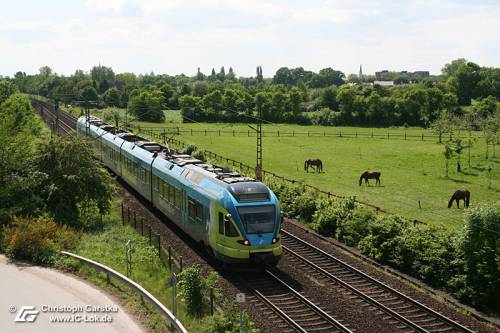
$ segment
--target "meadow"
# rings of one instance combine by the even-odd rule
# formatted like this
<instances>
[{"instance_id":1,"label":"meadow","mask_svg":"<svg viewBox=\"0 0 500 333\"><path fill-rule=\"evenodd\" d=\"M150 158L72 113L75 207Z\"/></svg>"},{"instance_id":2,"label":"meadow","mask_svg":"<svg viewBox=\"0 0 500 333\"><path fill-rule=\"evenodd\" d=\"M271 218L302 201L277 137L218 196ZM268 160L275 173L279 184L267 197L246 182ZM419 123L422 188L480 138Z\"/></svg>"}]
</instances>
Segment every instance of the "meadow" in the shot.
<instances>
[{"instance_id":1,"label":"meadow","mask_svg":"<svg viewBox=\"0 0 500 333\"><path fill-rule=\"evenodd\" d=\"M462 225L462 209L447 209L447 203L455 189L464 188L470 189L472 205L478 205L488 201L500 204L500 159L496 158L485 159L485 144L478 140L471 150L471 167L468 166L468 151L464 150L461 157L462 172L456 172L456 157L449 164L449 177L445 178L444 146L433 142L357 138L285 137L271 137L263 139L263 168L283 176L312 185L333 193L349 196L356 196L360 201L365 201L406 217L431 223L442 224L454 229ZM223 136L181 135L179 139L250 165L255 165L255 138ZM374 180L370 186L358 186L359 176L365 170L374 170L381 171L381 186L374 186ZM312 172L306 173L303 168L304 159L319 158L323 161L324 172L319 174ZM491 166L491 189L488 188L490 180L487 169Z\"/></svg>"},{"instance_id":2,"label":"meadow","mask_svg":"<svg viewBox=\"0 0 500 333\"><path fill-rule=\"evenodd\" d=\"M473 133L475 140L470 151L470 166L468 162L469 152L467 148L462 151L461 158L462 173L456 170L456 155L449 163L449 176L445 176L444 144L439 144L430 130L418 128L375 128L307 126L284 124L264 124L263 129L273 135L263 138L263 168L285 177L306 183L336 194L347 196L356 196L358 200L370 203L411 219L417 219L428 223L444 225L456 230L463 225L463 208L447 208L448 201L456 189L465 188L471 190L471 205L476 206L489 201L500 205L500 151L493 158L493 147L489 147L489 159L485 158L486 146L480 132ZM256 153L255 133L245 124L183 123L178 111L165 111L166 123L131 122L142 129L166 127L172 134L178 126L182 130L176 138L182 141L250 165L255 165ZM381 186L374 186L374 181L368 186L358 184L360 174L366 170L381 171ZM321 158L324 166L324 173L305 172L303 167L304 159ZM304 133L298 136L276 136L276 131ZM349 133L358 133L361 137L339 137L338 132ZM387 138L386 134L399 135L399 139ZM419 137L424 132L425 140L421 141ZM307 136L308 131L319 135ZM404 140L404 132L408 135L408 140ZM368 136L374 132L374 139ZM460 133L464 138L468 133ZM249 130L251 137L245 135ZM236 135L231 135L234 128ZM204 129L209 130L205 136Z\"/></svg>"}]
</instances>

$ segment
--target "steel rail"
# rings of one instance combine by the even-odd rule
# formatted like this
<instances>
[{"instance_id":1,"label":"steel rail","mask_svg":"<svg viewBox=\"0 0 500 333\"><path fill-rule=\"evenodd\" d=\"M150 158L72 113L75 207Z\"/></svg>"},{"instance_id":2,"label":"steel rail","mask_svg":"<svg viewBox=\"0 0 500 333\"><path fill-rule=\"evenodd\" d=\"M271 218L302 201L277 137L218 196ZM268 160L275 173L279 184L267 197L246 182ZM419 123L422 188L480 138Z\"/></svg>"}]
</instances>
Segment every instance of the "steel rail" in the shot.
<instances>
[{"instance_id":1,"label":"steel rail","mask_svg":"<svg viewBox=\"0 0 500 333\"><path fill-rule=\"evenodd\" d=\"M323 319L329 324L337 329L341 332L352 333L352 331L319 307L301 294L269 270L265 270L263 273L273 281L277 283L285 289L288 293L292 295L318 316ZM279 306L268 297L258 290L258 287L253 287L251 283L257 283L254 281L250 282L246 279L242 279L247 288L281 317L296 330L302 333L308 332L306 328L303 327Z\"/></svg>"},{"instance_id":2,"label":"steel rail","mask_svg":"<svg viewBox=\"0 0 500 333\"><path fill-rule=\"evenodd\" d=\"M310 249L312 249L318 253L351 272L356 274L388 292L394 294L403 300L424 311L430 315L452 327L464 332L471 333L475 332L466 327L448 318L425 305L400 292L343 261L324 251L291 233L282 229L281 232L285 237L289 237ZM323 274L361 297L392 316L420 332L430 332L412 321L369 296L347 282L336 276L287 247L283 244L283 249Z\"/></svg>"}]
</instances>

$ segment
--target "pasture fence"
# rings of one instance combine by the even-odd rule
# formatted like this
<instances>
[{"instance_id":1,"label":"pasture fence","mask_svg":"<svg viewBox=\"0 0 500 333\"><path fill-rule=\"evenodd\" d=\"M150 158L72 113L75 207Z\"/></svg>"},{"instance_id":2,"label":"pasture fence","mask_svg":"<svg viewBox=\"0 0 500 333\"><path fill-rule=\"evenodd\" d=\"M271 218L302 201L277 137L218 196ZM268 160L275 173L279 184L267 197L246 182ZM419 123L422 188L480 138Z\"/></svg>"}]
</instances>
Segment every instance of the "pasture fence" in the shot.
<instances>
[{"instance_id":1,"label":"pasture fence","mask_svg":"<svg viewBox=\"0 0 500 333\"><path fill-rule=\"evenodd\" d=\"M166 240L162 238L160 233L153 227L151 223L141 216L129 206L122 203L121 206L121 219L122 225L131 225L138 233L147 238L150 246L154 246L158 252L159 258L163 265L173 273L180 273L183 269L183 257L176 254Z\"/></svg>"},{"instance_id":2,"label":"pasture fence","mask_svg":"<svg viewBox=\"0 0 500 333\"><path fill-rule=\"evenodd\" d=\"M314 191L318 194L329 198L333 197L343 199L350 197L323 190L317 187L301 181L294 180L267 170L261 170L264 179L268 177L273 179L277 179L291 185L300 185L307 189ZM200 148L203 149L205 158L207 158L218 163L224 163L230 167L236 167L243 173L250 176L253 176L255 172L255 168L240 161L235 160L206 149ZM170 144L174 146L178 149L186 149L189 145L189 144L167 135L167 131L159 132L155 132L151 130L145 130L138 128L138 134L144 134L165 144ZM392 214L392 213L379 206L359 200L354 196L355 201L362 205L376 210L377 211L388 214ZM416 219L415 219L413 221L414 225L427 223Z\"/></svg>"},{"instance_id":3,"label":"pasture fence","mask_svg":"<svg viewBox=\"0 0 500 333\"><path fill-rule=\"evenodd\" d=\"M439 135L423 132L419 133L411 132L377 132L373 130L369 132L361 131L350 132L341 130L337 131L319 131L271 130L262 130L263 137L306 137L345 138L350 138L381 139L392 140L415 141L438 141ZM219 129L204 129L182 128L180 126L172 127L143 127L136 125L130 125L130 127L140 132L147 133L150 135L166 133L166 135L201 136L210 136L249 137L256 137L255 131L248 129L249 130L233 129L229 130ZM481 133L458 130L457 131L443 135L442 138L450 139L457 138L465 139L470 137L477 138L483 137Z\"/></svg>"}]
</instances>

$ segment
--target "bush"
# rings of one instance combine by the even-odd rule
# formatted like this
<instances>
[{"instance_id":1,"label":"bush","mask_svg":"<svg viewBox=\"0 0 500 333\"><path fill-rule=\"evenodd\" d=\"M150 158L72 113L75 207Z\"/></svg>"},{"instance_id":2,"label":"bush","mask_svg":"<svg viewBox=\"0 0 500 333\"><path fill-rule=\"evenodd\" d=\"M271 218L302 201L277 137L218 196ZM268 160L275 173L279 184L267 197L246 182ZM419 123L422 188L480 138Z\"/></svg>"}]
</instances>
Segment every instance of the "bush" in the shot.
<instances>
[{"instance_id":1,"label":"bush","mask_svg":"<svg viewBox=\"0 0 500 333\"><path fill-rule=\"evenodd\" d=\"M413 276L423 280L435 286L444 287L452 276L455 270L453 266L453 260L457 257L456 248L456 240L453 233L441 227L420 228L409 226L402 230L401 234L395 238L396 245L389 261L392 265Z\"/></svg>"},{"instance_id":2,"label":"bush","mask_svg":"<svg viewBox=\"0 0 500 333\"><path fill-rule=\"evenodd\" d=\"M206 161L205 152L205 150L203 149L198 149L194 151L192 155L193 157L202 161Z\"/></svg>"},{"instance_id":3,"label":"bush","mask_svg":"<svg viewBox=\"0 0 500 333\"><path fill-rule=\"evenodd\" d=\"M392 256L399 244L396 239L408 225L408 221L398 216L390 215L392 216L380 216L370 223L368 227L368 235L366 236L359 242L358 247L363 253L376 260L385 263L387 263Z\"/></svg>"},{"instance_id":4,"label":"bush","mask_svg":"<svg viewBox=\"0 0 500 333\"><path fill-rule=\"evenodd\" d=\"M207 277L202 277L201 267L197 264L182 271L179 276L179 294L185 301L188 314L196 316L201 316L206 305L208 304L210 288L214 287L217 280L217 275L215 272L211 272Z\"/></svg>"},{"instance_id":5,"label":"bush","mask_svg":"<svg viewBox=\"0 0 500 333\"><path fill-rule=\"evenodd\" d=\"M214 315L215 316L207 317L202 327L201 331L205 333L240 333L239 314L238 308L229 302L224 302L222 306L222 312ZM259 331L254 325L249 316L245 311L243 317L243 322L244 332L253 333L258 333Z\"/></svg>"},{"instance_id":6,"label":"bush","mask_svg":"<svg viewBox=\"0 0 500 333\"><path fill-rule=\"evenodd\" d=\"M500 207L498 206L485 206L468 210L465 219L465 224L458 241L458 249L463 270L463 274L456 277L450 284L456 289L455 294L461 299L470 302L476 306L483 308L489 307L500 311Z\"/></svg>"},{"instance_id":7,"label":"bush","mask_svg":"<svg viewBox=\"0 0 500 333\"><path fill-rule=\"evenodd\" d=\"M187 147L186 147L182 150L181 151L182 154L192 155L195 150L197 149L196 145L192 144L188 144Z\"/></svg>"},{"instance_id":8,"label":"bush","mask_svg":"<svg viewBox=\"0 0 500 333\"><path fill-rule=\"evenodd\" d=\"M316 211L313 215L313 219L312 228L323 235L330 236L334 236L336 233L338 224L342 223L351 217L356 206L354 198L345 199L327 198L322 198L317 201Z\"/></svg>"},{"instance_id":9,"label":"bush","mask_svg":"<svg viewBox=\"0 0 500 333\"><path fill-rule=\"evenodd\" d=\"M37 219L27 218L13 218L12 224L3 226L3 247L8 257L15 259L29 261L36 264L47 265L52 264L55 254L62 249L71 249L78 243L79 235L65 225L59 226L51 219L42 217Z\"/></svg>"},{"instance_id":10,"label":"bush","mask_svg":"<svg viewBox=\"0 0 500 333\"><path fill-rule=\"evenodd\" d=\"M338 240L350 246L357 246L360 241L368 234L368 228L371 223L376 219L376 213L372 210L365 208L359 208L354 210L353 216L349 219L342 220L337 223L337 227L335 235Z\"/></svg>"}]
</instances>

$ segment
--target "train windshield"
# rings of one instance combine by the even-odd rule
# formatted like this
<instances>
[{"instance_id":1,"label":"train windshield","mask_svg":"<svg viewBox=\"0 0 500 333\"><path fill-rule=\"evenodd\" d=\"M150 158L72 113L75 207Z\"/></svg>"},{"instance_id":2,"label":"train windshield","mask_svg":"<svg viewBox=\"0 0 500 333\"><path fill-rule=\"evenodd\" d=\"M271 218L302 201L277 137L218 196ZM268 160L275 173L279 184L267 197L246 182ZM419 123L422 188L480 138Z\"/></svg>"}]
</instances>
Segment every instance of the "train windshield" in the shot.
<instances>
[{"instance_id":1,"label":"train windshield","mask_svg":"<svg viewBox=\"0 0 500 333\"><path fill-rule=\"evenodd\" d=\"M275 207L271 205L263 205L265 206L260 206L238 207L238 212L245 229L246 233L251 234L264 233L268 233L273 232L274 228L275 216Z\"/></svg>"}]
</instances>

